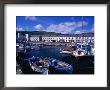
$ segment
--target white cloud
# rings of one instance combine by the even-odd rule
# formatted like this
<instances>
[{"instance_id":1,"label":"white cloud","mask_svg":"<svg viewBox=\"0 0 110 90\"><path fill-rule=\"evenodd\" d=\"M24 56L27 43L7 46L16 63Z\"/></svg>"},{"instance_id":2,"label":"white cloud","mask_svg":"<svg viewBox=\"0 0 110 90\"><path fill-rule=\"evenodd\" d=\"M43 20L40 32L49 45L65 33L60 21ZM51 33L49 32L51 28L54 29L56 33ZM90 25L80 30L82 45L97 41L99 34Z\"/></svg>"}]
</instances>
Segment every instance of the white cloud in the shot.
<instances>
[{"instance_id":1,"label":"white cloud","mask_svg":"<svg viewBox=\"0 0 110 90\"><path fill-rule=\"evenodd\" d=\"M71 31L75 29L75 23L73 22L64 22L66 23L61 23L57 25L53 24L50 25L47 29L48 31L53 32L66 34L67 33L71 33Z\"/></svg>"},{"instance_id":2,"label":"white cloud","mask_svg":"<svg viewBox=\"0 0 110 90\"><path fill-rule=\"evenodd\" d=\"M64 25L69 26L75 26L76 24L76 22L65 22Z\"/></svg>"},{"instance_id":3,"label":"white cloud","mask_svg":"<svg viewBox=\"0 0 110 90\"><path fill-rule=\"evenodd\" d=\"M34 16L27 16L26 15L25 20L36 21L38 19Z\"/></svg>"},{"instance_id":4,"label":"white cloud","mask_svg":"<svg viewBox=\"0 0 110 90\"><path fill-rule=\"evenodd\" d=\"M38 24L33 27L38 31L40 31L44 30L44 28L41 24Z\"/></svg>"},{"instance_id":5,"label":"white cloud","mask_svg":"<svg viewBox=\"0 0 110 90\"><path fill-rule=\"evenodd\" d=\"M57 24L51 24L47 29L47 31L51 32L64 33L62 34L71 33L75 32L76 28L78 27L82 27L82 22L81 21L79 22L68 22L62 23L55 25ZM84 26L88 24L87 22L83 21L83 24Z\"/></svg>"},{"instance_id":6,"label":"white cloud","mask_svg":"<svg viewBox=\"0 0 110 90\"><path fill-rule=\"evenodd\" d=\"M82 31L77 31L79 30L75 31L75 34L80 34L81 32Z\"/></svg>"},{"instance_id":7,"label":"white cloud","mask_svg":"<svg viewBox=\"0 0 110 90\"><path fill-rule=\"evenodd\" d=\"M26 31L21 27L17 27L16 30L17 31Z\"/></svg>"},{"instance_id":8,"label":"white cloud","mask_svg":"<svg viewBox=\"0 0 110 90\"><path fill-rule=\"evenodd\" d=\"M82 24L84 26L88 25L88 22L84 21L83 22L81 21L77 23L77 27L82 27Z\"/></svg>"},{"instance_id":9,"label":"white cloud","mask_svg":"<svg viewBox=\"0 0 110 90\"><path fill-rule=\"evenodd\" d=\"M44 25L38 24L33 27L38 31L42 31L53 32L65 34L77 33L76 30L77 28L82 27L82 22L81 21L79 22L67 22L56 24L50 24L46 29L46 31L43 26ZM83 22L84 27L86 25L88 25L88 22L84 21Z\"/></svg>"},{"instance_id":10,"label":"white cloud","mask_svg":"<svg viewBox=\"0 0 110 90\"><path fill-rule=\"evenodd\" d=\"M47 31L52 32L61 33L65 34L66 33L70 33L72 29L73 28L69 29L71 28L66 25L61 23L62 24L54 25L56 24L51 24L47 29Z\"/></svg>"}]
</instances>

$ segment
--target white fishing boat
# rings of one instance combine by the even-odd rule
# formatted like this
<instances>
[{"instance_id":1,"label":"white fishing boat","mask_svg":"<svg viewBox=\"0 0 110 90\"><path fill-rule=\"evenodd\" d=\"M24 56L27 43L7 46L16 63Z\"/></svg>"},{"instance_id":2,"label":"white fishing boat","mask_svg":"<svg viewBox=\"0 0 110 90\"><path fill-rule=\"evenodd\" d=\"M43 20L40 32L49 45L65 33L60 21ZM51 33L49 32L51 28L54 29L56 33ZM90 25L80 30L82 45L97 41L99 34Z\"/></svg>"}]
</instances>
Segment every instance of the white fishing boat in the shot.
<instances>
[{"instance_id":1,"label":"white fishing boat","mask_svg":"<svg viewBox=\"0 0 110 90\"><path fill-rule=\"evenodd\" d=\"M59 53L64 54L72 54L72 51L70 47L66 47L68 48L65 48Z\"/></svg>"},{"instance_id":2,"label":"white fishing boat","mask_svg":"<svg viewBox=\"0 0 110 90\"><path fill-rule=\"evenodd\" d=\"M59 53L64 54L72 54L72 52L68 51L62 51Z\"/></svg>"},{"instance_id":3,"label":"white fishing boat","mask_svg":"<svg viewBox=\"0 0 110 90\"><path fill-rule=\"evenodd\" d=\"M86 55L86 52L83 50L75 50L77 51L73 51L73 55L76 56L82 56Z\"/></svg>"}]
</instances>

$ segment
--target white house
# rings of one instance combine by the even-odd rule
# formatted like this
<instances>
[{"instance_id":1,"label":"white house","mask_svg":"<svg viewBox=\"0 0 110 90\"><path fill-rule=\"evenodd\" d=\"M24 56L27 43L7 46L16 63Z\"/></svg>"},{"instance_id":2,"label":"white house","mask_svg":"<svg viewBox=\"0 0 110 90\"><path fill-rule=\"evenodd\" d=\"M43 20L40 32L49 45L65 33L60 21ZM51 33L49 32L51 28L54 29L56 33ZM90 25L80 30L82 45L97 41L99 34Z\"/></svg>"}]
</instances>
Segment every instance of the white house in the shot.
<instances>
[{"instance_id":1,"label":"white house","mask_svg":"<svg viewBox=\"0 0 110 90\"><path fill-rule=\"evenodd\" d=\"M30 40L31 41L37 42L41 41L46 42L91 42L89 41L94 42L94 34L92 33L84 33L82 34L72 34L58 35L31 35Z\"/></svg>"}]
</instances>

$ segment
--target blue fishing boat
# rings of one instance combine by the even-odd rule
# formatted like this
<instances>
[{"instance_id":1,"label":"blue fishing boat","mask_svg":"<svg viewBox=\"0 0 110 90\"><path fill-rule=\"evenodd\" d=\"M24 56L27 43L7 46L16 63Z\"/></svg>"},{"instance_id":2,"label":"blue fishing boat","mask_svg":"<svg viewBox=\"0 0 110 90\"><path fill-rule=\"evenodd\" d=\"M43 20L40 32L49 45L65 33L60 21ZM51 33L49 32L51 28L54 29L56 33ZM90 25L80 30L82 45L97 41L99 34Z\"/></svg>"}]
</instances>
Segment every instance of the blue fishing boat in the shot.
<instances>
[{"instance_id":1,"label":"blue fishing boat","mask_svg":"<svg viewBox=\"0 0 110 90\"><path fill-rule=\"evenodd\" d=\"M62 61L56 60L58 59L50 58L40 58L35 61L33 60L32 59L35 59L35 56L34 58L32 57L30 62L30 65L33 71L38 73L39 71L39 73L44 74L53 73L52 71L55 71L54 72L54 74L60 73L58 74L63 74L61 73L66 74L72 74L73 70L73 67L67 63ZM48 68L53 67L53 70L51 71L50 69Z\"/></svg>"},{"instance_id":2,"label":"blue fishing boat","mask_svg":"<svg viewBox=\"0 0 110 90\"><path fill-rule=\"evenodd\" d=\"M49 60L50 62L50 66L51 66L57 71L60 73L68 74L72 74L73 70L73 67L69 64L65 62L54 59Z\"/></svg>"}]
</instances>

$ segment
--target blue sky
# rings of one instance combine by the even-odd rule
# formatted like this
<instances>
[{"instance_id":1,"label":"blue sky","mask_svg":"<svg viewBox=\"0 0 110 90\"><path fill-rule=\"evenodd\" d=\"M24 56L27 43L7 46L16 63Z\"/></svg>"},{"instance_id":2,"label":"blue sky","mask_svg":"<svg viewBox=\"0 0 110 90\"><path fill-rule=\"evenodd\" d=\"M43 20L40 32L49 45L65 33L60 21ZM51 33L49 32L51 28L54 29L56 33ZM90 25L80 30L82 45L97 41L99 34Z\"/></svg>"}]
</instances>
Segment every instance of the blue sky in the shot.
<instances>
[{"instance_id":1,"label":"blue sky","mask_svg":"<svg viewBox=\"0 0 110 90\"><path fill-rule=\"evenodd\" d=\"M82 32L93 32L94 30L94 16L82 16L84 17L80 16L16 16L16 30L19 31L42 31L53 32L65 34L81 33Z\"/></svg>"}]
</instances>

